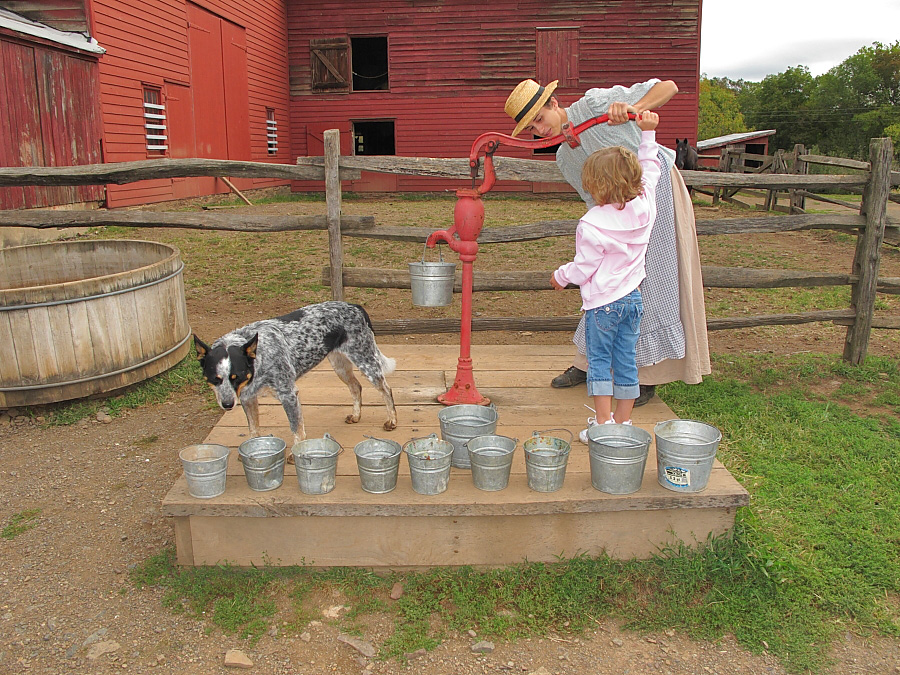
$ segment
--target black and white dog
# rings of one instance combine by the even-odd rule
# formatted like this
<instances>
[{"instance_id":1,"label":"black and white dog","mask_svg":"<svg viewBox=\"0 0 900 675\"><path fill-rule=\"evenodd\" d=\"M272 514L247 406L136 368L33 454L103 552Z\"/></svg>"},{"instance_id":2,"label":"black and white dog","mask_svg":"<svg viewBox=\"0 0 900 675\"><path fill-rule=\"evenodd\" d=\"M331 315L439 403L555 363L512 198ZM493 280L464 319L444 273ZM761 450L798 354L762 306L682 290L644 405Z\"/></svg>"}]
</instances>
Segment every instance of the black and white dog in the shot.
<instances>
[{"instance_id":1,"label":"black and white dog","mask_svg":"<svg viewBox=\"0 0 900 675\"><path fill-rule=\"evenodd\" d=\"M196 351L206 380L214 389L218 403L223 409L231 410L239 399L246 415L251 437L259 436L258 396L265 386L272 390L284 407L296 443L306 438L296 380L327 358L338 376L349 387L353 400L353 412L345 419L347 423L358 423L361 413L361 385L352 372L354 364L382 395L388 410L388 418L382 427L386 430L396 429L397 419L392 393L384 377L395 369L395 360L384 356L376 344L369 317L362 306L334 301L307 306L280 317L258 321L228 333L208 346L194 334Z\"/></svg>"}]
</instances>

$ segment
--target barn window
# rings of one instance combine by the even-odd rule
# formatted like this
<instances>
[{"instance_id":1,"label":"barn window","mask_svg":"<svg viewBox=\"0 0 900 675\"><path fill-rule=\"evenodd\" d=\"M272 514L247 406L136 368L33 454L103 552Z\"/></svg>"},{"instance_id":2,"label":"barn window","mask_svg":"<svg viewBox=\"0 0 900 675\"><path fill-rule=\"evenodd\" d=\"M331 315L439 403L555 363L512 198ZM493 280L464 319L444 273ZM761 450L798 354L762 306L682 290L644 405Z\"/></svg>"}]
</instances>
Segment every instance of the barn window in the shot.
<instances>
[{"instance_id":1,"label":"barn window","mask_svg":"<svg viewBox=\"0 0 900 675\"><path fill-rule=\"evenodd\" d=\"M388 65L388 41L386 36L346 37L310 40L311 88L313 92L324 93L348 93L352 91L385 91L389 89Z\"/></svg>"},{"instance_id":2,"label":"barn window","mask_svg":"<svg viewBox=\"0 0 900 675\"><path fill-rule=\"evenodd\" d=\"M354 155L395 155L395 148L394 120L385 121L353 121Z\"/></svg>"},{"instance_id":3,"label":"barn window","mask_svg":"<svg viewBox=\"0 0 900 675\"><path fill-rule=\"evenodd\" d=\"M311 88L313 92L328 93L334 93L349 92L351 82L349 52L351 47L348 37L310 40Z\"/></svg>"},{"instance_id":4,"label":"barn window","mask_svg":"<svg viewBox=\"0 0 900 675\"><path fill-rule=\"evenodd\" d=\"M159 156L165 155L168 148L166 130L166 116L165 107L162 101L162 95L160 87L143 86L143 111L146 147L148 155Z\"/></svg>"},{"instance_id":5,"label":"barn window","mask_svg":"<svg viewBox=\"0 0 900 675\"><path fill-rule=\"evenodd\" d=\"M388 72L388 48L387 37L353 37L351 40L352 84L353 91L389 90Z\"/></svg>"},{"instance_id":6,"label":"barn window","mask_svg":"<svg viewBox=\"0 0 900 675\"><path fill-rule=\"evenodd\" d=\"M579 32L577 27L561 27L545 28L537 27L536 32L536 77L540 83L545 84L554 80L559 80L559 87L579 87Z\"/></svg>"},{"instance_id":7,"label":"barn window","mask_svg":"<svg viewBox=\"0 0 900 675\"><path fill-rule=\"evenodd\" d=\"M268 154L272 155L277 154L278 145L277 138L277 122L275 118L275 112L274 108L266 108L266 129Z\"/></svg>"}]
</instances>

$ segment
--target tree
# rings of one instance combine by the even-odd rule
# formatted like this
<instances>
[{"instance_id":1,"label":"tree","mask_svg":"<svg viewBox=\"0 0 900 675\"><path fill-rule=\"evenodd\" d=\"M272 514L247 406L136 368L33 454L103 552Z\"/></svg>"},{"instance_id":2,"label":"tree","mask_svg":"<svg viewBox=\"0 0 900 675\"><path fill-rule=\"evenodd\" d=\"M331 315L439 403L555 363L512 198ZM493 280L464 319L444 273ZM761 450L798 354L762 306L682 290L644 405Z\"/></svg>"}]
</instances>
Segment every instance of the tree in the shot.
<instances>
[{"instance_id":1,"label":"tree","mask_svg":"<svg viewBox=\"0 0 900 675\"><path fill-rule=\"evenodd\" d=\"M777 148L791 148L795 143L814 144L817 138L817 128L810 102L816 86L816 80L805 66L792 67L781 73L767 76L759 83L749 83L737 94L747 124L754 130L776 129L776 133L773 138L773 145Z\"/></svg>"},{"instance_id":2,"label":"tree","mask_svg":"<svg viewBox=\"0 0 900 675\"><path fill-rule=\"evenodd\" d=\"M875 137L894 136L900 121L900 42L887 46L877 42L868 47L864 47L818 78L813 104L818 113L821 125L819 139L820 147L823 152L866 158L870 139Z\"/></svg>"},{"instance_id":3,"label":"tree","mask_svg":"<svg viewBox=\"0 0 900 675\"><path fill-rule=\"evenodd\" d=\"M748 130L742 114L734 87L730 85L731 81L726 78L716 78L711 80L703 76L700 81L699 96L699 116L698 139L707 139Z\"/></svg>"}]
</instances>

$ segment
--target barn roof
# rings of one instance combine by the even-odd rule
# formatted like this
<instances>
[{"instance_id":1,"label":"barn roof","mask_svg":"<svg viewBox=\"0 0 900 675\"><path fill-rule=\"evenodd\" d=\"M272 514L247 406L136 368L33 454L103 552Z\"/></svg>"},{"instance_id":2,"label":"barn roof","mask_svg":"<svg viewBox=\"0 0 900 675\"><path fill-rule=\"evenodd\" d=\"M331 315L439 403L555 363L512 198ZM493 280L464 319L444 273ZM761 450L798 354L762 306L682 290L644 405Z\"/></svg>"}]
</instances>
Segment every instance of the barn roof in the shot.
<instances>
[{"instance_id":1,"label":"barn roof","mask_svg":"<svg viewBox=\"0 0 900 675\"><path fill-rule=\"evenodd\" d=\"M746 142L751 140L770 136L775 134L778 130L767 130L736 133L712 138L697 142L697 150L703 150L738 143Z\"/></svg>"},{"instance_id":2,"label":"barn roof","mask_svg":"<svg viewBox=\"0 0 900 675\"><path fill-rule=\"evenodd\" d=\"M0 27L21 34L39 38L47 41L95 54L103 54L106 50L98 44L95 39L80 33L62 31L34 21L13 12L0 8Z\"/></svg>"}]
</instances>

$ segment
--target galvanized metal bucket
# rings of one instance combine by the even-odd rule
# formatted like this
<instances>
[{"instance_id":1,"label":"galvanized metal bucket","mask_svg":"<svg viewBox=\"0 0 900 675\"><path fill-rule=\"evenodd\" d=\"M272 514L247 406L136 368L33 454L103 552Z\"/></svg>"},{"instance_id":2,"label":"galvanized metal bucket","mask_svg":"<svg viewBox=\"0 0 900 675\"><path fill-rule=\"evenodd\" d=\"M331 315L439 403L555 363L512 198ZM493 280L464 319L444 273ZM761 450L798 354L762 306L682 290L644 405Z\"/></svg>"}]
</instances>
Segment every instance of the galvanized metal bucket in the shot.
<instances>
[{"instance_id":1,"label":"galvanized metal bucket","mask_svg":"<svg viewBox=\"0 0 900 675\"><path fill-rule=\"evenodd\" d=\"M568 442L563 439L548 435L544 432L534 431L532 437L524 442L523 446L525 453L527 482L530 489L540 492L553 492L559 490L563 486L571 444L574 437L570 431L563 429L552 429L546 431L564 431L569 434L570 438Z\"/></svg>"},{"instance_id":2,"label":"galvanized metal bucket","mask_svg":"<svg viewBox=\"0 0 900 675\"><path fill-rule=\"evenodd\" d=\"M649 432L635 426L619 424L602 424L588 427L588 442L592 485L596 489L609 494L630 494L640 489L652 438Z\"/></svg>"},{"instance_id":3,"label":"galvanized metal bucket","mask_svg":"<svg viewBox=\"0 0 900 675\"><path fill-rule=\"evenodd\" d=\"M707 486L718 445L721 440L721 432L713 426L699 421L677 419L656 423L654 430L656 444L658 483L666 488L678 492L698 492L704 490Z\"/></svg>"},{"instance_id":4,"label":"galvanized metal bucket","mask_svg":"<svg viewBox=\"0 0 900 675\"><path fill-rule=\"evenodd\" d=\"M518 439L497 435L486 435L473 438L465 443L467 449L471 466L473 485L478 489L486 491L499 491L507 487L508 483L515 449L518 443Z\"/></svg>"},{"instance_id":5,"label":"galvanized metal bucket","mask_svg":"<svg viewBox=\"0 0 900 675\"><path fill-rule=\"evenodd\" d=\"M271 436L251 438L240 444L238 457L243 466L246 479L250 488L256 491L268 491L280 487L283 482L286 444L284 440Z\"/></svg>"},{"instance_id":6,"label":"galvanized metal bucket","mask_svg":"<svg viewBox=\"0 0 900 675\"><path fill-rule=\"evenodd\" d=\"M401 445L395 441L370 437L354 447L362 489L367 492L377 494L388 493L396 488L400 459Z\"/></svg>"},{"instance_id":7,"label":"galvanized metal bucket","mask_svg":"<svg viewBox=\"0 0 900 675\"><path fill-rule=\"evenodd\" d=\"M406 453L409 463L412 486L415 492L425 495L438 495L447 489L449 481L453 447L450 442L438 439L436 433L424 438L413 439L406 443L403 449Z\"/></svg>"},{"instance_id":8,"label":"galvanized metal bucket","mask_svg":"<svg viewBox=\"0 0 900 675\"><path fill-rule=\"evenodd\" d=\"M412 302L414 306L431 307L446 306L452 303L456 264L443 261L442 252L440 262L425 262L423 250L423 256L421 261L408 263L412 296Z\"/></svg>"},{"instance_id":9,"label":"galvanized metal bucket","mask_svg":"<svg viewBox=\"0 0 900 675\"><path fill-rule=\"evenodd\" d=\"M339 443L326 433L323 438L304 440L294 445L292 449L298 482L301 491L306 494L317 495L326 494L335 488L337 459L342 449Z\"/></svg>"},{"instance_id":10,"label":"galvanized metal bucket","mask_svg":"<svg viewBox=\"0 0 900 675\"><path fill-rule=\"evenodd\" d=\"M447 407L438 412L442 439L451 443L454 449L451 462L454 467L468 469L471 465L468 451L465 445L467 441L476 437L495 434L499 415L494 405L486 406L470 404L461 404Z\"/></svg>"},{"instance_id":11,"label":"galvanized metal bucket","mask_svg":"<svg viewBox=\"0 0 900 675\"><path fill-rule=\"evenodd\" d=\"M198 444L185 447L179 452L189 492L192 497L205 499L215 497L224 493L226 485L226 474L228 458L230 451L228 447L217 444Z\"/></svg>"}]
</instances>

